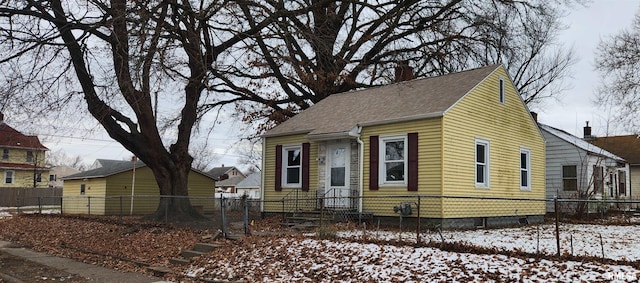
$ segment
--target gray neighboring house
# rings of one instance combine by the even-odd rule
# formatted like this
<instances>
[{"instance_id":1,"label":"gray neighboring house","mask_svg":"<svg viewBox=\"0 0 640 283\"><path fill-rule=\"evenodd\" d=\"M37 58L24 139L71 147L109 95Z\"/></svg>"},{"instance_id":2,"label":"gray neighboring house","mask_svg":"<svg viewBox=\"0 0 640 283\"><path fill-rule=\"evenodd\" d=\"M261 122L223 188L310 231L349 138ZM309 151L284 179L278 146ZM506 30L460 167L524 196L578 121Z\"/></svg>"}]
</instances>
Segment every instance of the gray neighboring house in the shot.
<instances>
[{"instance_id":1,"label":"gray neighboring house","mask_svg":"<svg viewBox=\"0 0 640 283\"><path fill-rule=\"evenodd\" d=\"M240 171L240 170L233 166L226 167L223 165L220 167L216 167L208 171L207 174L211 177L216 180L215 192L236 193L236 185L241 181L246 178L246 175Z\"/></svg>"},{"instance_id":2,"label":"gray neighboring house","mask_svg":"<svg viewBox=\"0 0 640 283\"><path fill-rule=\"evenodd\" d=\"M248 177L243 180L236 184L236 193L243 195L247 195L249 199L260 199L261 193L261 172L255 172L247 176Z\"/></svg>"},{"instance_id":3,"label":"gray neighboring house","mask_svg":"<svg viewBox=\"0 0 640 283\"><path fill-rule=\"evenodd\" d=\"M621 199L628 198L629 193L627 188L629 183L629 164L622 158L618 156L564 131L544 124L538 124L546 141L546 198L552 198L556 197L560 198ZM590 138L590 127L586 126L585 131L585 137ZM547 208L548 212L554 211L553 203L548 203Z\"/></svg>"}]
</instances>

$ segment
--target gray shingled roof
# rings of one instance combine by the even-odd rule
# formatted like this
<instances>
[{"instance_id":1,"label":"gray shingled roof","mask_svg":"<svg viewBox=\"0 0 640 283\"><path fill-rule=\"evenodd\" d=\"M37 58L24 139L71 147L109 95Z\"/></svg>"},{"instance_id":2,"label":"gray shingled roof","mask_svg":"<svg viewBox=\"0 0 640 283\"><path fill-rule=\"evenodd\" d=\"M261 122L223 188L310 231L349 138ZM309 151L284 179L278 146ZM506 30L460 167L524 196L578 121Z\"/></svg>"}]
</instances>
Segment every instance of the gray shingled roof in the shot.
<instances>
[{"instance_id":1,"label":"gray shingled roof","mask_svg":"<svg viewBox=\"0 0 640 283\"><path fill-rule=\"evenodd\" d=\"M218 179L224 174L228 171L234 168L235 167L229 166L227 167L216 167L207 172L207 174L215 179Z\"/></svg>"},{"instance_id":2,"label":"gray shingled roof","mask_svg":"<svg viewBox=\"0 0 640 283\"><path fill-rule=\"evenodd\" d=\"M310 138L326 135L346 135L358 125L376 124L414 118L442 116L446 111L493 72L502 65L491 65L486 67L435 77L411 80L390 85L331 95L318 103L270 130L264 135L265 137L286 135L294 133L308 133Z\"/></svg>"},{"instance_id":3,"label":"gray shingled roof","mask_svg":"<svg viewBox=\"0 0 640 283\"><path fill-rule=\"evenodd\" d=\"M130 170L132 170L133 166L133 162L129 161L111 160L103 159L99 159L100 163L102 167L90 170L85 171L64 177L64 180L105 177L109 176ZM143 162L138 160L135 165L136 169L147 165L143 163Z\"/></svg>"},{"instance_id":4,"label":"gray shingled roof","mask_svg":"<svg viewBox=\"0 0 640 283\"><path fill-rule=\"evenodd\" d=\"M248 176L243 180L239 182L236 186L237 189L248 188L260 188L261 180L261 173L259 172L254 172Z\"/></svg>"},{"instance_id":5,"label":"gray shingled roof","mask_svg":"<svg viewBox=\"0 0 640 283\"><path fill-rule=\"evenodd\" d=\"M64 180L99 178L111 176L120 173L132 170L134 165L132 161L113 160L103 159L98 159L102 167L97 168L85 171L67 176L62 178ZM135 169L147 166L141 160L137 160L135 164ZM200 171L192 168L191 170L205 176L214 179L209 175Z\"/></svg>"}]
</instances>

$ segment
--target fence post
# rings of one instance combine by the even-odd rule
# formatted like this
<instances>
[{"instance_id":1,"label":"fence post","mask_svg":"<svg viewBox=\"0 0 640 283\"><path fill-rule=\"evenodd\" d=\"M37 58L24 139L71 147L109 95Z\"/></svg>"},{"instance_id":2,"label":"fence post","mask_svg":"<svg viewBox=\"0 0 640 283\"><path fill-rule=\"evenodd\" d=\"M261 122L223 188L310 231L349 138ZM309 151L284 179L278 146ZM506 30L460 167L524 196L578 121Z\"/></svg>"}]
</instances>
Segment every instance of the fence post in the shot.
<instances>
[{"instance_id":1,"label":"fence post","mask_svg":"<svg viewBox=\"0 0 640 283\"><path fill-rule=\"evenodd\" d=\"M554 198L555 222L555 231L556 237L557 255L559 256L561 255L560 246L559 224L559 220L558 203L558 198L556 195Z\"/></svg>"},{"instance_id":2,"label":"fence post","mask_svg":"<svg viewBox=\"0 0 640 283\"><path fill-rule=\"evenodd\" d=\"M38 197L38 206L39 214L42 214L42 210L41 197Z\"/></svg>"},{"instance_id":3,"label":"fence post","mask_svg":"<svg viewBox=\"0 0 640 283\"><path fill-rule=\"evenodd\" d=\"M91 196L87 197L88 203L88 215L91 215L91 201L90 203L91 197L89 197Z\"/></svg>"},{"instance_id":4,"label":"fence post","mask_svg":"<svg viewBox=\"0 0 640 283\"><path fill-rule=\"evenodd\" d=\"M226 238L227 236L226 224L225 205L224 197L221 193L221 229L224 237Z\"/></svg>"},{"instance_id":5,"label":"fence post","mask_svg":"<svg viewBox=\"0 0 640 283\"><path fill-rule=\"evenodd\" d=\"M168 222L168 213L169 203L175 200L170 197L166 197L168 198L167 201L163 202L165 203L164 214L165 212L165 224L169 223ZM163 196L160 196L160 202L162 202L162 200Z\"/></svg>"},{"instance_id":6,"label":"fence post","mask_svg":"<svg viewBox=\"0 0 640 283\"><path fill-rule=\"evenodd\" d=\"M119 215L121 219L123 215L123 197L121 194L119 197L119 208L120 212Z\"/></svg>"},{"instance_id":7,"label":"fence post","mask_svg":"<svg viewBox=\"0 0 640 283\"><path fill-rule=\"evenodd\" d=\"M282 222L283 224L286 223L285 214L285 200L283 197L282 202Z\"/></svg>"},{"instance_id":8,"label":"fence post","mask_svg":"<svg viewBox=\"0 0 640 283\"><path fill-rule=\"evenodd\" d=\"M244 213L243 217L244 223L244 231L245 235L249 235L250 234L249 227L249 222L248 217L249 219L248 212L248 199L246 194L245 194L242 196L243 200L243 207Z\"/></svg>"},{"instance_id":9,"label":"fence post","mask_svg":"<svg viewBox=\"0 0 640 283\"><path fill-rule=\"evenodd\" d=\"M416 230L417 242L418 246L421 242L420 235L421 217L420 212L421 202L421 198L422 197L418 196L417 207L417 225Z\"/></svg>"},{"instance_id":10,"label":"fence post","mask_svg":"<svg viewBox=\"0 0 640 283\"><path fill-rule=\"evenodd\" d=\"M319 229L321 232L323 227L324 213L324 209L325 205L324 205L326 201L325 196L324 197L323 195L321 204L322 202L320 213L319 225ZM334 199L333 201L335 201Z\"/></svg>"}]
</instances>

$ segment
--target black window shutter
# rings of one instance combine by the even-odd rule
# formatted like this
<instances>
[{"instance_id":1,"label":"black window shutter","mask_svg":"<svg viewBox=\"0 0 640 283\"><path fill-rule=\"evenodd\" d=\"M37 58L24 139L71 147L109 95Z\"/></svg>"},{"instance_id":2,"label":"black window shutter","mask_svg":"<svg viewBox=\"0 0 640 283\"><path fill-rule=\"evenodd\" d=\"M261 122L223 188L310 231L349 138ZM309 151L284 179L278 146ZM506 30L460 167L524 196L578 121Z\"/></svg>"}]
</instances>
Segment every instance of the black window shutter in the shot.
<instances>
[{"instance_id":1,"label":"black window shutter","mask_svg":"<svg viewBox=\"0 0 640 283\"><path fill-rule=\"evenodd\" d=\"M409 191L418 191L418 133L408 133L408 166L407 189Z\"/></svg>"},{"instance_id":2,"label":"black window shutter","mask_svg":"<svg viewBox=\"0 0 640 283\"><path fill-rule=\"evenodd\" d=\"M379 136L370 136L370 162L369 190L378 190L379 188L378 182L379 174Z\"/></svg>"},{"instance_id":3,"label":"black window shutter","mask_svg":"<svg viewBox=\"0 0 640 283\"><path fill-rule=\"evenodd\" d=\"M302 191L309 191L310 177L309 169L310 157L310 143L303 143L302 146Z\"/></svg>"},{"instance_id":4,"label":"black window shutter","mask_svg":"<svg viewBox=\"0 0 640 283\"><path fill-rule=\"evenodd\" d=\"M275 172L275 190L278 191L282 191L282 145L276 145Z\"/></svg>"}]
</instances>

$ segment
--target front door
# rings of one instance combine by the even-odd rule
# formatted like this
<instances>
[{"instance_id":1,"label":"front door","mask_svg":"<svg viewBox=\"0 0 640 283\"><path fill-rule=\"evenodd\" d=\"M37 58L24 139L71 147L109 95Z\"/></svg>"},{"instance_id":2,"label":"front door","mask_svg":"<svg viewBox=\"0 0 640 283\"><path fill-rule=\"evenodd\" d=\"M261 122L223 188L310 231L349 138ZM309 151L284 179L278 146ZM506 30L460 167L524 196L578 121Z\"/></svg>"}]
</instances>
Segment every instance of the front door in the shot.
<instances>
[{"instance_id":1,"label":"front door","mask_svg":"<svg viewBox=\"0 0 640 283\"><path fill-rule=\"evenodd\" d=\"M338 208L349 208L349 198L350 194L349 177L349 161L350 155L348 143L341 143L328 146L327 179L327 189L325 195L325 203L327 207Z\"/></svg>"}]
</instances>

